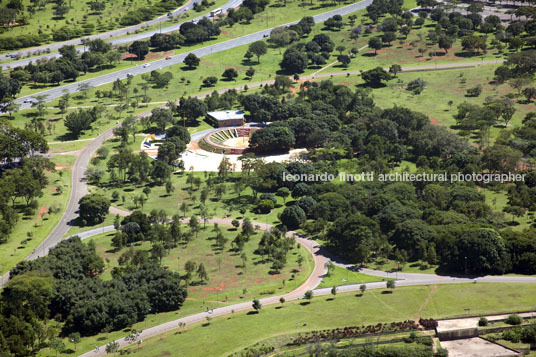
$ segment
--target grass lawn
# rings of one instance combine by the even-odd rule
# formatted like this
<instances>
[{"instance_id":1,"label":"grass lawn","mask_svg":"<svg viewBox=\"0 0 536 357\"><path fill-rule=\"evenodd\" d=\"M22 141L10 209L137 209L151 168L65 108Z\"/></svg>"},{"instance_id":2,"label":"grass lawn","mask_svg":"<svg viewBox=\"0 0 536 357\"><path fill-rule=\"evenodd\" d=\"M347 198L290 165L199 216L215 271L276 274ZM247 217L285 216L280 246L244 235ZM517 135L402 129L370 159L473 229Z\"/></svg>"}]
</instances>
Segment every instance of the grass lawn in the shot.
<instances>
[{"instance_id":1,"label":"grass lawn","mask_svg":"<svg viewBox=\"0 0 536 357\"><path fill-rule=\"evenodd\" d=\"M354 325L364 325L412 319L417 319L421 316L438 318L460 316L464 316L464 308L469 308L472 315L485 314L534 309L534 301L532 297L536 292L536 284L505 284L479 283L477 284L455 284L396 288L392 294L383 294L381 290L369 290L361 297L353 293L337 295L334 301L330 297L314 297L311 304L301 305L299 301L286 302L283 308L276 306L265 306L259 314L248 315L243 312L215 319L207 326L197 325L182 332L172 332L144 341L139 349L131 348L132 353L142 356L161 356L180 349L181 354L192 356L207 356L226 355L272 337L319 329L333 328Z\"/></svg>"},{"instance_id":2,"label":"grass lawn","mask_svg":"<svg viewBox=\"0 0 536 357\"><path fill-rule=\"evenodd\" d=\"M106 2L106 7L100 14L91 11L86 2L80 1L65 2L71 7L69 12L62 18L56 16L54 13L56 7L54 2L41 2L45 5L41 8L36 8L35 14L32 15L29 11L24 11L28 24L14 27L0 34L0 37L7 38L31 33L36 34L39 32L51 34L55 30L64 26L71 27L80 27L84 24L93 24L96 29L84 35L99 32L103 32L122 27L119 23L120 18L130 11L149 6L148 3L142 0L131 0L123 2L119 1L110 2ZM30 0L23 0L22 3L25 9L34 5ZM5 6L9 1L3 0L1 6ZM1 52L16 52L7 50Z\"/></svg>"},{"instance_id":3,"label":"grass lawn","mask_svg":"<svg viewBox=\"0 0 536 357\"><path fill-rule=\"evenodd\" d=\"M457 69L439 71L399 73L395 79L388 82L386 86L372 90L372 94L377 105L383 108L389 108L395 105L403 106L416 111L425 112L429 116L432 123L451 127L457 124L453 116L457 113L457 106L464 102L482 105L487 97L500 97L517 92L507 83L501 84L491 84L497 65L483 65L475 68ZM520 103L514 100L516 111L508 127L510 129L521 125L522 120L529 111L534 110L534 106ZM419 95L415 95L405 89L408 82L418 78L423 79L427 84L423 92ZM360 77L355 75L348 77L334 77L332 81L350 86L363 84ZM477 86L478 84L482 85L482 94L478 97L466 97L465 94L467 89ZM491 129L490 137L493 141L504 127L503 123L499 123ZM449 106L449 101L453 102Z\"/></svg>"},{"instance_id":4,"label":"grass lawn","mask_svg":"<svg viewBox=\"0 0 536 357\"><path fill-rule=\"evenodd\" d=\"M200 231L197 237L187 244L182 243L177 248L171 249L162 260L162 266L168 266L170 270L185 274L184 265L189 260L205 265L209 278L208 282L200 284L194 276L192 285L188 289L188 298L209 303L215 305L218 297L220 302L227 304L232 301L237 302L243 299L258 296L272 295L290 291L301 284L310 274L313 268L312 258L304 248L300 247L289 252L287 265L279 274L270 273L271 262L263 261L261 256L254 254L260 240L262 233L257 233L246 244L243 251L247 257L246 268L242 268L242 261L239 253L230 250L231 242L236 236L238 232L231 226L221 226L222 232L228 241L223 253L217 249L215 243L215 235L212 224L207 224L206 229ZM116 252L110 244L114 233L108 233L89 238L94 240L97 246L97 253L105 259L106 265L102 278L106 280L111 278L111 269L118 265L117 260L129 247ZM143 242L132 247L135 249L148 251L152 248L150 242ZM298 267L297 258L301 255L304 259L301 269ZM296 274L296 281L292 280L291 274ZM183 231L189 230L185 224Z\"/></svg>"},{"instance_id":5,"label":"grass lawn","mask_svg":"<svg viewBox=\"0 0 536 357\"><path fill-rule=\"evenodd\" d=\"M71 172L70 168L74 163L76 157L72 156L61 156L50 159L57 165L57 172L46 173L49 183L43 190L43 196L37 198L38 208L30 215L19 214L19 219L8 239L7 243L0 245L0 250L2 257L0 264L0 274L4 274L31 253L50 233L60 220L70 196L71 186ZM57 206L59 209L58 213L48 213L48 209L53 206ZM63 189L63 193L59 194L56 191L60 185ZM15 205L24 203L19 199Z\"/></svg>"},{"instance_id":6,"label":"grass lawn","mask_svg":"<svg viewBox=\"0 0 536 357\"><path fill-rule=\"evenodd\" d=\"M324 277L321 283L317 288L323 288L344 285L366 283L387 280L382 278L361 273L352 271L333 265L329 276Z\"/></svg>"},{"instance_id":7,"label":"grass lawn","mask_svg":"<svg viewBox=\"0 0 536 357\"><path fill-rule=\"evenodd\" d=\"M289 252L287 265L280 274L274 275L268 274L271 264L261 262L261 257L253 254L258 244L261 234L257 234L251 238L244 248L248 258L245 272L241 266L242 262L238 254L226 250L222 253L217 255L212 246L213 242L212 225L207 225L206 230L201 230L197 238L190 242L187 246L181 245L177 248L171 250L167 256L163 258L162 264L176 271L180 264L179 272L184 274L184 263L189 260L204 264L210 277L206 285L193 285L188 288L188 297L180 311L149 315L146 320L135 324L133 328L140 330L188 315L204 311L209 308L237 303L246 299L251 299L256 296L263 297L270 295L283 294L293 290L307 279L311 273L314 265L311 255L301 246ZM119 252L112 252L111 241L113 234L108 233L95 236L85 241L94 240L97 248L97 253L105 259L106 265L106 271L103 275L104 280L109 278L111 268L117 264L117 259L128 247ZM101 334L83 339L78 346L78 352L89 351L95 346L120 337L128 333L124 330ZM231 227L221 226L223 235L231 241L237 235ZM150 249L149 242L144 242L135 249ZM297 263L298 254L304 257L301 270ZM42 350L39 355L47 355L50 351ZM221 266L218 268L218 257L221 257ZM295 280L290 280L294 270ZM65 339L66 346L70 346L69 342Z\"/></svg>"},{"instance_id":8,"label":"grass lawn","mask_svg":"<svg viewBox=\"0 0 536 357\"><path fill-rule=\"evenodd\" d=\"M84 149L94 138L87 138L91 140L86 139L82 140L63 142L59 142L49 143L49 153L60 153L76 151Z\"/></svg>"}]
</instances>

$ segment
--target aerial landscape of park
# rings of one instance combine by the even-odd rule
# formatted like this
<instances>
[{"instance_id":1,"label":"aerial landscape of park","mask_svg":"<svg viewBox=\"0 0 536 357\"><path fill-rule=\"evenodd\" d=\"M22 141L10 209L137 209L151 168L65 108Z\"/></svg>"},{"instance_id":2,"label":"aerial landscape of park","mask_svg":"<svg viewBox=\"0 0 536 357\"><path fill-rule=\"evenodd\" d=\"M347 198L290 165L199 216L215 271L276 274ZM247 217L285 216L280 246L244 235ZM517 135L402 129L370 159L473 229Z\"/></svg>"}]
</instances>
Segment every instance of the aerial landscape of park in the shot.
<instances>
[{"instance_id":1,"label":"aerial landscape of park","mask_svg":"<svg viewBox=\"0 0 536 357\"><path fill-rule=\"evenodd\" d=\"M196 356L258 357L265 356L450 357L536 356L536 2L532 0L211 0L0 0L0 345L0 357L47 356Z\"/></svg>"}]
</instances>

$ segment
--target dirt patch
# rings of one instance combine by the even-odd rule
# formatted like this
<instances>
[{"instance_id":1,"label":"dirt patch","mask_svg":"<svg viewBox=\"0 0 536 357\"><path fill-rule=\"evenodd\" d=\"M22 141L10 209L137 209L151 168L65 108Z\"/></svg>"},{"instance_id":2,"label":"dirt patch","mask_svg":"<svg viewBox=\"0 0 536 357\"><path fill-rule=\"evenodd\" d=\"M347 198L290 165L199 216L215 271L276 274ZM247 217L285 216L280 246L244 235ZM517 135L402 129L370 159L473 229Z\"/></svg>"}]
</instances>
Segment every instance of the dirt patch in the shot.
<instances>
[{"instance_id":1,"label":"dirt patch","mask_svg":"<svg viewBox=\"0 0 536 357\"><path fill-rule=\"evenodd\" d=\"M145 57L145 62L157 59L165 58L165 57L173 55L173 51L168 51L166 52L149 52Z\"/></svg>"},{"instance_id":2,"label":"dirt patch","mask_svg":"<svg viewBox=\"0 0 536 357\"><path fill-rule=\"evenodd\" d=\"M187 145L187 149L191 150L196 151L201 149L198 144L198 141L192 141Z\"/></svg>"},{"instance_id":3,"label":"dirt patch","mask_svg":"<svg viewBox=\"0 0 536 357\"><path fill-rule=\"evenodd\" d=\"M218 285L213 287L205 287L204 290L207 291L214 291L223 290L225 288L225 284L226 283L222 282Z\"/></svg>"},{"instance_id":4,"label":"dirt patch","mask_svg":"<svg viewBox=\"0 0 536 357\"><path fill-rule=\"evenodd\" d=\"M73 166L56 165L55 168L57 170L72 170Z\"/></svg>"},{"instance_id":5,"label":"dirt patch","mask_svg":"<svg viewBox=\"0 0 536 357\"><path fill-rule=\"evenodd\" d=\"M42 216L48 213L48 210L46 206L44 205L43 205L39 208L39 212L37 216L37 220L39 220L43 217Z\"/></svg>"},{"instance_id":6,"label":"dirt patch","mask_svg":"<svg viewBox=\"0 0 536 357\"><path fill-rule=\"evenodd\" d=\"M51 190L52 190L53 193L56 193L57 189L57 186L52 186Z\"/></svg>"},{"instance_id":7,"label":"dirt patch","mask_svg":"<svg viewBox=\"0 0 536 357\"><path fill-rule=\"evenodd\" d=\"M122 60L131 59L137 59L137 56L134 54L127 53L122 56Z\"/></svg>"},{"instance_id":8,"label":"dirt patch","mask_svg":"<svg viewBox=\"0 0 536 357\"><path fill-rule=\"evenodd\" d=\"M435 118L430 118L430 122L432 125L436 125L438 124L438 120Z\"/></svg>"},{"instance_id":9,"label":"dirt patch","mask_svg":"<svg viewBox=\"0 0 536 357\"><path fill-rule=\"evenodd\" d=\"M345 86L349 86L350 84L350 82L344 81L340 83Z\"/></svg>"},{"instance_id":10,"label":"dirt patch","mask_svg":"<svg viewBox=\"0 0 536 357\"><path fill-rule=\"evenodd\" d=\"M384 53L388 51L389 50L383 49L379 49L381 50L375 50L377 51L372 50L368 52L372 54Z\"/></svg>"}]
</instances>

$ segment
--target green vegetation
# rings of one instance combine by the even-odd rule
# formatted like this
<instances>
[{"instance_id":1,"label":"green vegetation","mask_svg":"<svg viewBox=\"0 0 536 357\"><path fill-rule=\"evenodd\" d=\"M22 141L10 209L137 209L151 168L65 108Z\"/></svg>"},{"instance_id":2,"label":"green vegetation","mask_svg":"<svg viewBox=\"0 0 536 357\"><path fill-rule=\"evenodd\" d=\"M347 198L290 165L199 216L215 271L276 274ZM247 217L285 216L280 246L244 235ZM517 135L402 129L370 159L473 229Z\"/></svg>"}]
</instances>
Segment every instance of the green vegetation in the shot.
<instances>
[{"instance_id":1,"label":"green vegetation","mask_svg":"<svg viewBox=\"0 0 536 357\"><path fill-rule=\"evenodd\" d=\"M332 265L329 270L329 272L324 278L321 283L317 288L323 288L342 285L358 284L388 280L383 278L369 275L358 272L353 271L339 267L335 265Z\"/></svg>"},{"instance_id":2,"label":"green vegetation","mask_svg":"<svg viewBox=\"0 0 536 357\"><path fill-rule=\"evenodd\" d=\"M1 176L2 198L1 202L2 212L2 237L0 246L4 253L4 258L0 264L0 272L3 274L28 255L44 240L60 220L70 195L71 185L71 173L69 169L76 157L70 156L56 157L49 161L37 155L30 155L30 151L43 149L44 139L31 131L21 130L15 132L7 126L2 133L1 138L5 145L2 151L2 158L8 162L17 162L22 159L20 167L13 166L3 171ZM12 140L16 136L19 140Z\"/></svg>"},{"instance_id":3,"label":"green vegetation","mask_svg":"<svg viewBox=\"0 0 536 357\"><path fill-rule=\"evenodd\" d=\"M536 286L529 284L463 284L409 287L400 287L392 294L382 294L380 289L368 291L361 297L357 297L353 294L341 294L333 301L324 297L314 299L311 304L303 305L298 301L288 301L281 310L270 306L264 306L260 314L250 315L243 313L237 313L226 318L215 318L209 326L203 327L199 325L164 336L159 336L145 341L140 349L130 348L132 353L147 356L155 356L180 347L184 353L200 353L207 355L236 352L270 337L321 329L349 326L374 324L381 322L402 321L420 316L438 318L462 316L465 308L469 308L472 314L485 314L529 309L533 308L530 295L531 291L536 292ZM509 306L505 308L501 302L506 295L510 301ZM278 338L279 342L287 343L288 339ZM523 291L523 293L513 293L513 291Z\"/></svg>"},{"instance_id":4,"label":"green vegetation","mask_svg":"<svg viewBox=\"0 0 536 357\"><path fill-rule=\"evenodd\" d=\"M95 33L109 31L117 28L135 24L145 21L179 7L182 2L171 0L166 0L158 3L148 8L146 4L139 0L112 3L103 1L81 2L66 1L44 2L32 2L28 0L2 1L2 8L3 16L2 21L5 26L15 20L16 24L0 34L0 49L7 50L36 46L50 42L63 41L73 38L85 36Z\"/></svg>"}]
</instances>

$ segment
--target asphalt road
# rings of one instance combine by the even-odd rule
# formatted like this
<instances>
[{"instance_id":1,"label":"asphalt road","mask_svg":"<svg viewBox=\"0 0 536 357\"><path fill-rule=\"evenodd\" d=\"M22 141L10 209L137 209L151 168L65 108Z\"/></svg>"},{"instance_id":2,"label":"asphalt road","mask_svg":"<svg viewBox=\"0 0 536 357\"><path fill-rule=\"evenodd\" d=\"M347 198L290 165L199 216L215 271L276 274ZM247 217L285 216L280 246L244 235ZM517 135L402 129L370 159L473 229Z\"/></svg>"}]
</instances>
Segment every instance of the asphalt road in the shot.
<instances>
[{"instance_id":1,"label":"asphalt road","mask_svg":"<svg viewBox=\"0 0 536 357\"><path fill-rule=\"evenodd\" d=\"M18 98L15 102L21 104L21 109L25 109L31 107L31 103L24 103L24 101L38 95L48 95L46 101L49 102L61 96L65 90L71 93L78 91L80 84L85 83L92 87L96 87L102 85L113 82L117 79L125 79L128 74L137 75L164 68L177 64L181 64L188 53L185 53L173 56L169 60L163 59L152 62L148 65L141 65L107 74L90 79L70 84L39 92L32 95ZM269 36L274 27L271 28L219 43L190 51L200 57L201 57L251 43ZM360 2L313 16L315 22L322 22L331 17L337 14L343 15L355 12L368 6L373 0L365 0ZM286 26L299 22L295 21L281 26Z\"/></svg>"},{"instance_id":2,"label":"asphalt road","mask_svg":"<svg viewBox=\"0 0 536 357\"><path fill-rule=\"evenodd\" d=\"M171 12L173 16L164 15L152 20L139 24L89 36L45 45L12 52L21 54L23 56L34 53L37 51L43 51L47 50L54 51L65 45L83 46L76 49L80 52L84 52L83 40L107 39L120 36L127 35L145 27L155 25L164 22L171 18L193 9L193 5L201 0L189 0L186 4ZM138 34L134 34L117 39L109 40L110 44L117 45L150 37L154 34L160 32L164 33L178 30L183 22L175 24L159 29ZM35 62L38 59L47 59L59 57L59 53L50 53L1 64L2 69L13 68L26 65L31 61ZM224 12L230 8L234 8L240 5L243 0L228 0L230 1L221 7ZM210 12L185 22L198 21L202 18L210 16Z\"/></svg>"},{"instance_id":3,"label":"asphalt road","mask_svg":"<svg viewBox=\"0 0 536 357\"><path fill-rule=\"evenodd\" d=\"M331 294L331 287L314 290L321 282L327 271L326 263L331 262L339 266L382 278L397 278L396 286L406 286L436 284L468 283L485 282L536 283L536 277L494 276L472 277L441 276L434 274L404 273L390 273L368 269L358 269L353 265L340 261L324 249L315 241L302 236L296 235L296 241L312 254L315 265L314 270L306 282L293 291L286 294L259 299L263 306L281 303L279 298L284 297L286 301L302 299L306 291L313 290L314 296L318 296ZM209 311L197 313L142 330L138 338L138 342L179 328L179 323L183 323L187 326L192 324L206 321L207 316L212 318L223 316L237 312L252 309L252 300L214 309ZM100 346L80 356L84 357L104 356L106 346ZM359 291L362 284L352 284L337 287L337 292L350 292ZM386 289L386 281L384 281L363 284L369 289ZM221 225L231 225L231 219L216 218L207 220L207 223L217 223ZM120 347L124 347L133 343L122 338L116 340ZM271 229L271 225L252 221L252 225L257 225L264 230ZM296 232L288 232L287 236L292 237ZM109 231L113 230L113 226L108 226ZM185 224L188 219L182 220ZM97 231L95 235L101 233ZM87 235L84 239L91 236Z\"/></svg>"}]
</instances>

